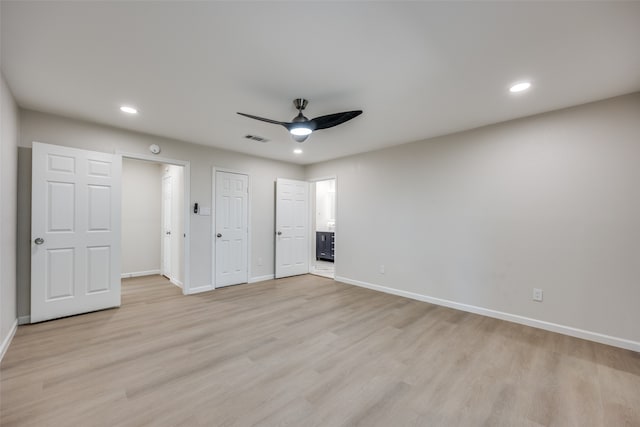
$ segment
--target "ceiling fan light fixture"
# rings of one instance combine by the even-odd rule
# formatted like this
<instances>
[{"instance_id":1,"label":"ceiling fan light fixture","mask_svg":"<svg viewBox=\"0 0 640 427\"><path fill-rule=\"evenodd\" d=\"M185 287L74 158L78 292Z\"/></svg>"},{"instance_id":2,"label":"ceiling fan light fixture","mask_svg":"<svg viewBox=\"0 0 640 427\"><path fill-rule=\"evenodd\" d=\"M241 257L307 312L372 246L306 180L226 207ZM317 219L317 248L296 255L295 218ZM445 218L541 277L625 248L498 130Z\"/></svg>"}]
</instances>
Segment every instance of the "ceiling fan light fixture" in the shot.
<instances>
[{"instance_id":1,"label":"ceiling fan light fixture","mask_svg":"<svg viewBox=\"0 0 640 427\"><path fill-rule=\"evenodd\" d=\"M309 128L304 126L296 126L298 127L293 127L290 129L290 133L295 136L306 136L310 135L313 131Z\"/></svg>"},{"instance_id":2,"label":"ceiling fan light fixture","mask_svg":"<svg viewBox=\"0 0 640 427\"><path fill-rule=\"evenodd\" d=\"M296 142L301 143L305 141L309 138L309 135L293 135L292 133L292 137Z\"/></svg>"}]
</instances>

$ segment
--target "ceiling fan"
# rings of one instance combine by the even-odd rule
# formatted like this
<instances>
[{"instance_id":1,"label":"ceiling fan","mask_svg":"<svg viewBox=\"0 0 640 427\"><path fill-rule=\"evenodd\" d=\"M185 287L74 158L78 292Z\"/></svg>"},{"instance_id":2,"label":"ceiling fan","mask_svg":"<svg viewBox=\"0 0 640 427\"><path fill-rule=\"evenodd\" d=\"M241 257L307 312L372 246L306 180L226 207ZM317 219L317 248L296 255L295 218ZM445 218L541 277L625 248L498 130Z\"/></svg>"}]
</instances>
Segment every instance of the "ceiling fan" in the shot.
<instances>
[{"instance_id":1,"label":"ceiling fan","mask_svg":"<svg viewBox=\"0 0 640 427\"><path fill-rule=\"evenodd\" d=\"M305 141L313 131L330 128L341 124L362 114L362 110L357 110L338 113L317 117L313 119L309 119L302 114L308 103L307 99L298 98L293 101L294 106L298 111L298 115L292 119L292 122L283 122L260 117L238 112L237 114L253 119L284 126L291 134L294 140L301 143Z\"/></svg>"}]
</instances>

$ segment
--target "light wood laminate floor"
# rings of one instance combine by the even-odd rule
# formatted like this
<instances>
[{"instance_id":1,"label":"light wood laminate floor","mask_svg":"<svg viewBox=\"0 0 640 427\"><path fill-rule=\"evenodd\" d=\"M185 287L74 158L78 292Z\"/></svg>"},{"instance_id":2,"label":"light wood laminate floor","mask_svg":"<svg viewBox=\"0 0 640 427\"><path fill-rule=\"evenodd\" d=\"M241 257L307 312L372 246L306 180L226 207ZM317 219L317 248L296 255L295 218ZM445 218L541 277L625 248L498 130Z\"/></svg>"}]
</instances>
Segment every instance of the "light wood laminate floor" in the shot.
<instances>
[{"instance_id":1,"label":"light wood laminate floor","mask_svg":"<svg viewBox=\"0 0 640 427\"><path fill-rule=\"evenodd\" d=\"M231 287L184 298L178 289L159 276L123 280L123 307L19 328L0 369L1 425L6 426L285 426L640 426L640 355L633 352L343 284L317 276L304 276Z\"/></svg>"}]
</instances>

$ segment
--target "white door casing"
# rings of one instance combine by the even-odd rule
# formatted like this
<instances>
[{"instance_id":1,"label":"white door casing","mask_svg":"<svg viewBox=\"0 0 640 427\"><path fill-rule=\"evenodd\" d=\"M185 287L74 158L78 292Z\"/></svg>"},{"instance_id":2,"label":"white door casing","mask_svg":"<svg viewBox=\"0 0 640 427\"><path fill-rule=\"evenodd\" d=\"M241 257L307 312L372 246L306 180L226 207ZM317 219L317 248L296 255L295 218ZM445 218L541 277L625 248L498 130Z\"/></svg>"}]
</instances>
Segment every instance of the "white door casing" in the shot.
<instances>
[{"instance_id":1,"label":"white door casing","mask_svg":"<svg viewBox=\"0 0 640 427\"><path fill-rule=\"evenodd\" d=\"M275 229L276 233L275 240L275 278L279 278L309 273L309 182L278 178L276 184L276 224Z\"/></svg>"},{"instance_id":2,"label":"white door casing","mask_svg":"<svg viewBox=\"0 0 640 427\"><path fill-rule=\"evenodd\" d=\"M172 274L171 267L171 258L172 250L171 243L172 237L171 233L172 225L172 177L169 175L164 175L162 181L162 219L163 223L162 230L162 275L170 279Z\"/></svg>"},{"instance_id":3,"label":"white door casing","mask_svg":"<svg viewBox=\"0 0 640 427\"><path fill-rule=\"evenodd\" d=\"M248 176L244 174L216 171L215 178L215 288L248 282Z\"/></svg>"},{"instance_id":4,"label":"white door casing","mask_svg":"<svg viewBox=\"0 0 640 427\"><path fill-rule=\"evenodd\" d=\"M32 163L32 246L31 269L31 323L113 307L120 306L121 232L121 156L33 142Z\"/></svg>"}]
</instances>

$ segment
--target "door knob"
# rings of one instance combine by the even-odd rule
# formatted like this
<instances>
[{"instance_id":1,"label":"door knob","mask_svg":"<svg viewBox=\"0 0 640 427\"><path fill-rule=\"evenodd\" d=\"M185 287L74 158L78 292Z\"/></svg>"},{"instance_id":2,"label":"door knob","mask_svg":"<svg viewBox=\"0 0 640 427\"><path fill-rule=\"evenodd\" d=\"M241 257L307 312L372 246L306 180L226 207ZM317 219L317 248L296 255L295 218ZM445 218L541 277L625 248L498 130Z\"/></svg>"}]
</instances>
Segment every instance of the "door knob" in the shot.
<instances>
[{"instance_id":1,"label":"door knob","mask_svg":"<svg viewBox=\"0 0 640 427\"><path fill-rule=\"evenodd\" d=\"M34 240L34 243L37 245L42 245L44 243L44 239L39 237Z\"/></svg>"},{"instance_id":2,"label":"door knob","mask_svg":"<svg viewBox=\"0 0 640 427\"><path fill-rule=\"evenodd\" d=\"M216 236L219 238L223 237L222 236L221 232L220 234L219 232Z\"/></svg>"},{"instance_id":3,"label":"door knob","mask_svg":"<svg viewBox=\"0 0 640 427\"><path fill-rule=\"evenodd\" d=\"M167 235L171 235L171 231L167 231L166 234Z\"/></svg>"},{"instance_id":4,"label":"door knob","mask_svg":"<svg viewBox=\"0 0 640 427\"><path fill-rule=\"evenodd\" d=\"M277 235L282 235L282 233L283 232L279 231L278 230Z\"/></svg>"}]
</instances>

